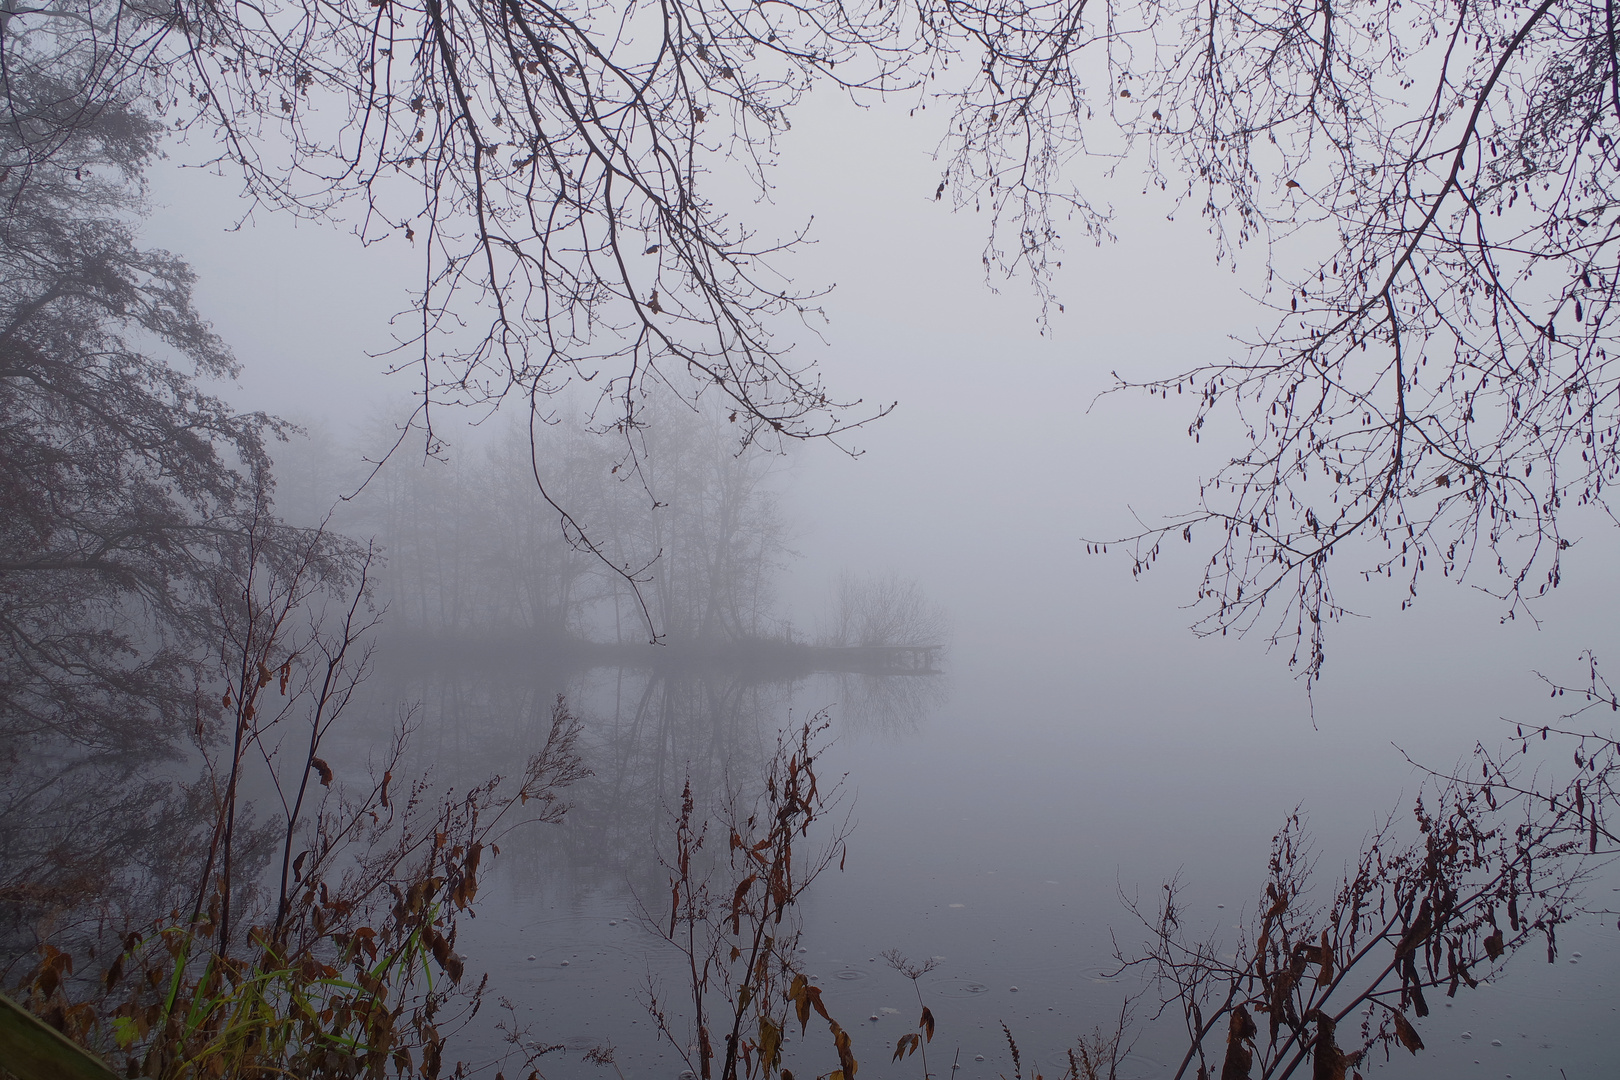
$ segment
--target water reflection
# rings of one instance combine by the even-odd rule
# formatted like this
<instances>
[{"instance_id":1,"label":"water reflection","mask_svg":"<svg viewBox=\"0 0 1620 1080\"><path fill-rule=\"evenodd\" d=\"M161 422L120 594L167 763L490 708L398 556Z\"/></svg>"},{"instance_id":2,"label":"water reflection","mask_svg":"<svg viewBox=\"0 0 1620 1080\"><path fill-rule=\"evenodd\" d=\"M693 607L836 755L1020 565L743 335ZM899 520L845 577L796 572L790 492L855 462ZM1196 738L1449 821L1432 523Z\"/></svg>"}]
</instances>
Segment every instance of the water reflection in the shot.
<instances>
[{"instance_id":1,"label":"water reflection","mask_svg":"<svg viewBox=\"0 0 1620 1080\"><path fill-rule=\"evenodd\" d=\"M831 678L832 700L837 701L844 729L855 733L865 731L901 737L920 728L928 716L944 706L951 693L951 683L944 674L928 677L888 676L842 673Z\"/></svg>"},{"instance_id":2,"label":"water reflection","mask_svg":"<svg viewBox=\"0 0 1620 1080\"><path fill-rule=\"evenodd\" d=\"M891 675L815 669L851 665L849 658L806 646L761 658L648 647L635 655L642 663L592 666L573 657L520 663L505 655L395 645L381 650L382 661L367 688L367 721L353 729L347 751L358 765L377 733L397 718L398 702L415 702L409 768L431 772L433 787L465 789L523 758L544 739L553 703L560 693L585 724L579 748L590 775L569 788L570 812L561 826L519 830L502 839L494 875L481 896L478 919L462 928L469 966L491 974L492 994L510 1000L512 1013L492 1011L466 1033L473 1056L493 1059L504 1036L494 1021L530 1023L533 1043L565 1046L554 1067L570 1074L586 1049L611 1039L624 1075L667 1062L671 1049L660 1044L641 1004L652 980L664 998L684 984L669 950L646 930L646 917L667 918L669 879L658 853L668 851L683 790L689 783L701 817L729 798L748 801L757 793L780 730L827 705L843 733L873 732L901 740L923 728L951 689L938 669ZM812 965L811 971L840 985L873 980L864 958L838 966ZM724 845L711 845L710 857L724 858Z\"/></svg>"},{"instance_id":3,"label":"water reflection","mask_svg":"<svg viewBox=\"0 0 1620 1080\"><path fill-rule=\"evenodd\" d=\"M704 662L668 662L667 651L649 646L642 651L648 663L599 667L479 660L418 648L390 649L368 688L369 720L351 730L350 753L362 757L384 727L396 722L399 701L415 703L410 750L415 768L433 773L435 785L464 789L523 759L543 742L558 694L586 723L579 747L590 776L573 786L565 829L522 831L502 846L505 872L533 881L566 865L579 888L628 888L637 895L653 895L666 887L653 853L670 831L671 812L689 782L700 807L714 807L729 794L746 797L761 776L778 732L808 711L827 706L844 732L870 731L900 737L917 730L950 695L950 683L938 670L892 675L816 670L842 661L808 648L790 664L709 655Z\"/></svg>"}]
</instances>

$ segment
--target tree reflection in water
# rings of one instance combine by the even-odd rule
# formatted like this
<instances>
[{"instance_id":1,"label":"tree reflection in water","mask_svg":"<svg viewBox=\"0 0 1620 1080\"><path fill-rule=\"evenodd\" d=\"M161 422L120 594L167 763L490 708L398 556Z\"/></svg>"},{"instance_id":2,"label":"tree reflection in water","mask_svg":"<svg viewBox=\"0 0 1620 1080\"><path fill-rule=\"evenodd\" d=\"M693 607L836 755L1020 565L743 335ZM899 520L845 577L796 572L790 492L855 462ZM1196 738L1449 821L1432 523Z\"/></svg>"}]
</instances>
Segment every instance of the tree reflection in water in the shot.
<instances>
[{"instance_id":1,"label":"tree reflection in water","mask_svg":"<svg viewBox=\"0 0 1620 1080\"><path fill-rule=\"evenodd\" d=\"M784 674L780 665L711 662L581 667L425 655L401 651L383 663L368 690L372 725L391 723L395 701L419 702L412 747L413 767L433 767L438 784L463 788L522 758L545 738L552 702L562 693L585 724L578 750L591 775L572 786L566 827L514 837L502 856L503 872L534 883L566 866L580 889L621 890L627 883L637 896L655 896L668 889L653 853L666 837L688 780L700 808L714 809L729 795L747 797L760 782L779 731L816 707L829 706L838 731L872 730L897 735L915 730L950 694L949 680L940 673L905 675L801 671ZM362 724L355 731L350 752L362 755L369 740Z\"/></svg>"}]
</instances>

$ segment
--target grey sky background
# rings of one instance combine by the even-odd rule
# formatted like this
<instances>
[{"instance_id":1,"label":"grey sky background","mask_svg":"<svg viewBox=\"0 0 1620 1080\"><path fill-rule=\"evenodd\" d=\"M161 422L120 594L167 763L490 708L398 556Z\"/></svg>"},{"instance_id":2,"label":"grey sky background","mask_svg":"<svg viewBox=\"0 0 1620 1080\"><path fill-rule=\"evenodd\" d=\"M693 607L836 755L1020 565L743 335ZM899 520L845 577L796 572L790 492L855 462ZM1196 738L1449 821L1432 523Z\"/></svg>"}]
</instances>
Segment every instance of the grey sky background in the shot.
<instances>
[{"instance_id":1,"label":"grey sky background","mask_svg":"<svg viewBox=\"0 0 1620 1080\"><path fill-rule=\"evenodd\" d=\"M1213 702L1243 700L1250 715L1311 729L1304 691L1262 639L1199 641L1186 631L1201 546L1171 553L1144 581L1132 581L1125 553L1087 557L1082 540L1130 532L1133 512L1149 522L1194 505L1199 475L1214 471L1220 430L1197 446L1184 434L1192 402L1117 395L1094 401L1114 370L1136 377L1168 373L1236 348L1227 337L1267 323L1269 317L1245 291L1264 288L1264 250L1244 251L1237 273L1216 264L1206 224L1191 210L1168 222L1168 198L1146 194L1128 163L1110 180L1107 158L1076 162L1094 201L1114 206L1118 243L1095 247L1078 234L1070 244L1056 289L1067 310L1040 336L1035 295L1024 281L985 282L979 261L985 219L933 200L935 120L894 107L863 110L824 97L799 110L782 148L769 203L741 191L734 211L766 233L786 231L813 215L812 246L777 263L801 285L833 284L822 341L802 333L798 356L819 362L835 395L901 402L896 413L849 438L858 459L821 444L796 451L790 508L800 526L799 560L784 587L788 607L807 623L828 584L842 568L914 576L954 615L957 670L1072 671L1075 692L1118 705L1158 695L1190 724ZM236 349L245 369L233 401L344 429L414 389L412 375L381 376L391 317L407 305L418 254L399 236L365 250L342 228L259 212L239 231L228 230L244 211L233 179L174 168L196 149L181 146L153 176L148 242L185 253L199 273L199 304ZM1332 628L1327 671L1316 692L1317 724L1381 743L1397 734L1449 759L1495 734L1495 718L1544 699L1531 670L1575 678L1580 648L1615 654L1616 530L1597 516L1581 523L1561 589L1537 608L1545 622L1498 623L1504 606L1472 589L1428 579L1413 612L1400 613L1401 584L1353 585L1354 556L1339 559L1340 597L1371 617Z\"/></svg>"}]
</instances>

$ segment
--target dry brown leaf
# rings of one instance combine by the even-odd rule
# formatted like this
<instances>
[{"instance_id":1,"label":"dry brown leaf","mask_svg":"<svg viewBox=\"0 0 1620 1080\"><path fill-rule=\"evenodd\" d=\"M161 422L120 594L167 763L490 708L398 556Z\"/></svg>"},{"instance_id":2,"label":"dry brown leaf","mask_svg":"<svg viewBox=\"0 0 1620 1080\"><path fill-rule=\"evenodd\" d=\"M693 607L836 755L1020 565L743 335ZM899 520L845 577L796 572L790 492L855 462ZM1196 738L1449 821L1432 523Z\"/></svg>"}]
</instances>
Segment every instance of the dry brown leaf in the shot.
<instances>
[{"instance_id":1,"label":"dry brown leaf","mask_svg":"<svg viewBox=\"0 0 1620 1080\"><path fill-rule=\"evenodd\" d=\"M1347 1059L1335 1042L1335 1023L1330 1017L1318 1011L1315 1015L1318 1028L1313 1051L1313 1080L1345 1080L1348 1063Z\"/></svg>"},{"instance_id":2,"label":"dry brown leaf","mask_svg":"<svg viewBox=\"0 0 1620 1080\"><path fill-rule=\"evenodd\" d=\"M1400 1041L1414 1056L1419 1050L1424 1048L1424 1044L1415 1029L1406 1019L1403 1013L1397 1011L1393 1015L1395 1034Z\"/></svg>"},{"instance_id":3,"label":"dry brown leaf","mask_svg":"<svg viewBox=\"0 0 1620 1080\"><path fill-rule=\"evenodd\" d=\"M1226 1052L1221 1073L1221 1080L1249 1080L1253 1055L1250 1046L1257 1033L1257 1028L1246 1007L1240 1005L1231 1014Z\"/></svg>"}]
</instances>

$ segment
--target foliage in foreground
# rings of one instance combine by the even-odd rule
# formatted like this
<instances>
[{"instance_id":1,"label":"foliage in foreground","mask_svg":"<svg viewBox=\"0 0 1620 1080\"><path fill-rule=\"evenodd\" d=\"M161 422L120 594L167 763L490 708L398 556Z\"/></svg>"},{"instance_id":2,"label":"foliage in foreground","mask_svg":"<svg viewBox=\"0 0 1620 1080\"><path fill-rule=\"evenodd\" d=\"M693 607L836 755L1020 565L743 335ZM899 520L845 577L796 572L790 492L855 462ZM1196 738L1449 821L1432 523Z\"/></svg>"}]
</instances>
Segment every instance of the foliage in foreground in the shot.
<instances>
[{"instance_id":1,"label":"foliage in foreground","mask_svg":"<svg viewBox=\"0 0 1620 1080\"><path fill-rule=\"evenodd\" d=\"M1548 962L1556 960L1558 928L1591 911L1581 887L1620 851L1610 825L1620 768L1620 743L1595 733L1548 727L1518 732L1505 757L1477 745L1468 766L1454 774L1435 773L1410 810L1416 838L1405 840L1394 817L1372 836L1335 886L1327 904L1313 898L1312 879L1318 861L1297 811L1274 838L1265 892L1235 953L1216 938L1195 939L1182 927L1179 883L1168 884L1155 913L1132 905L1152 934L1143 955L1121 959L1154 973L1165 1005L1182 1013L1188 1040L1176 1077L1195 1067L1199 1076L1286 1078L1309 1062L1318 1080L1341 1080L1373 1052L1422 1051L1421 1023L1435 994L1451 997L1498 975L1507 959L1524 946L1543 945ZM1564 782L1547 779L1530 749L1555 735L1572 750L1574 774ZM1592 662L1588 702L1620 708Z\"/></svg>"},{"instance_id":2,"label":"foliage in foreground","mask_svg":"<svg viewBox=\"0 0 1620 1080\"><path fill-rule=\"evenodd\" d=\"M694 1074L706 1080L793 1080L795 1063L823 1080L853 1080L859 1067L852 1038L799 963L800 928L795 909L815 879L845 856L848 822L835 819L829 836L808 852L802 850L812 828L838 806L842 780L823 791L816 772L828 726L825 712L793 732L780 734L774 755L765 770L764 791L750 799L729 791L710 819L703 816L688 782L675 821L674 849L663 862L669 873L670 905L667 920L644 909L643 919L685 959L686 985L672 995L653 984L646 1001L660 1033ZM1067 1053L1064 1080L1105 1080L1123 1057L1127 1014L1123 1009L1116 1025L1078 1040ZM936 965L932 959L915 965L894 949L883 954L888 963L914 984L920 1015L916 1031L900 1035L889 1063L920 1057L924 1080L929 1080L927 1048L935 1036L936 1022L918 983ZM1023 1080L1019 1046L1007 1030L1016 1080ZM707 846L711 838L726 836L723 856ZM677 1008L690 1006L684 1027ZM819 1037L807 1038L812 1023Z\"/></svg>"},{"instance_id":3,"label":"foliage in foreground","mask_svg":"<svg viewBox=\"0 0 1620 1080\"><path fill-rule=\"evenodd\" d=\"M676 823L674 850L664 862L671 875L669 919L646 919L685 958L688 978L684 996L691 1006L690 1033L682 1032L658 988L653 986L647 1003L661 1034L702 1080L746 1080L778 1074L793 1080L782 1059L792 1014L805 1034L813 1011L827 1026L837 1063L830 1080L853 1080L857 1066L848 1032L830 1014L817 987L801 971L797 960L800 926L793 909L811 885L842 853L847 827L835 826L832 837L808 853L801 849L814 824L837 805L841 782L823 792L815 770L829 722L823 713L793 732L782 734L767 768L763 793L750 802L730 792L718 809L718 829L699 815L690 783L686 785ZM725 855L704 850L712 835L725 835Z\"/></svg>"},{"instance_id":4,"label":"foliage in foreground","mask_svg":"<svg viewBox=\"0 0 1620 1080\"><path fill-rule=\"evenodd\" d=\"M465 794L434 803L421 783L391 792L389 771L353 791L338 785L320 810L294 863L294 887L284 908L262 910L267 920L221 946L219 938L228 883L215 880L203 915L126 934L97 980L74 979L76 957L46 942L24 986L27 1003L39 1016L77 1041L122 1061L131 1077L432 1077L465 1069L446 1058L446 1040L480 1008L486 980L464 985L465 966L455 947L457 918L476 900L482 863L500 852L495 840L528 806L529 820L556 821L563 814L558 792L581 773L572 752L579 726L559 700L545 746L528 761L514 788L497 777Z\"/></svg>"},{"instance_id":5,"label":"foliage in foreground","mask_svg":"<svg viewBox=\"0 0 1620 1080\"><path fill-rule=\"evenodd\" d=\"M128 1075L156 1077L323 1077L438 1076L446 1066L445 1039L481 1005L484 984L461 986L465 966L455 947L457 919L477 898L481 864L498 853L497 839L522 821L559 821L562 790L583 774L575 748L580 726L558 698L545 741L511 777L494 777L466 792L435 796L426 779L408 782L401 772L408 720L363 780L345 783L325 758L325 741L366 674L374 616L367 605L368 557L346 599L320 571L318 533L303 559L284 560L250 528L236 592L218 611L228 733L197 732L206 840L180 864L187 876L167 884L169 894L186 900L162 918L109 937L109 923L43 920L36 964L21 985L24 1004L68 1037L123 1062ZM266 790L279 814L255 818L244 792Z\"/></svg>"}]
</instances>

